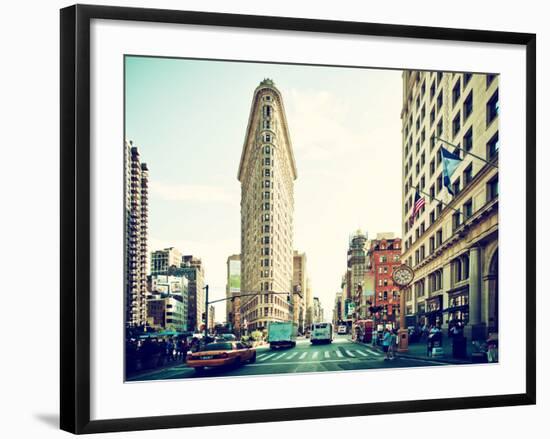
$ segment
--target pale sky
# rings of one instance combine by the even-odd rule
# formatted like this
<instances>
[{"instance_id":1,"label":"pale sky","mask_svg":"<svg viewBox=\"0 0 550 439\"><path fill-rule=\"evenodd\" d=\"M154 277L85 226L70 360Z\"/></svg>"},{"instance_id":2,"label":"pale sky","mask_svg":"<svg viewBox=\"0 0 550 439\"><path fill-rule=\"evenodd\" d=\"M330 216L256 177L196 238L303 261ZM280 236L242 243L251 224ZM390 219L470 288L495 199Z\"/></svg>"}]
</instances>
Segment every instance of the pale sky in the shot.
<instances>
[{"instance_id":1,"label":"pale sky","mask_svg":"<svg viewBox=\"0 0 550 439\"><path fill-rule=\"evenodd\" d=\"M401 228L401 126L400 115L402 95L401 71L156 58L126 57L126 138L139 148L142 160L148 164L150 177L149 251L174 246L185 254L192 254L202 258L212 299L225 297L227 256L240 253L240 185L237 174L254 89L265 78L272 78L283 97L298 174L295 184L295 225L294 248L307 254L307 271L312 283L313 295L320 298L327 320L331 319L335 296L346 268L346 253L350 234L360 227L373 239L378 232L393 232L399 237ZM216 321L225 320L225 304L216 304Z\"/></svg>"}]
</instances>

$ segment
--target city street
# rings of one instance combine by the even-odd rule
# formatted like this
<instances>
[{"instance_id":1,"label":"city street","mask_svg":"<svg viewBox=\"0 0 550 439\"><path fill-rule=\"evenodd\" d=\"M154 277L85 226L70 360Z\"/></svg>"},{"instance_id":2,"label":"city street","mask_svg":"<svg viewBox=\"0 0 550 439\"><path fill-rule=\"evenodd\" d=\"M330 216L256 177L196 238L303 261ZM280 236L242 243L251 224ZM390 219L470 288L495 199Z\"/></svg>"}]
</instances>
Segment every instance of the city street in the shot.
<instances>
[{"instance_id":1,"label":"city street","mask_svg":"<svg viewBox=\"0 0 550 439\"><path fill-rule=\"evenodd\" d=\"M397 358L385 362L383 353L376 349L352 342L347 334L346 336L336 336L332 344L316 345L311 345L309 339L298 338L296 347L290 349L272 350L267 346L257 347L257 359L255 363L242 365L237 368L232 367L208 369L200 373L196 373L194 369L180 363L154 370L139 373L129 379L129 381L143 381L148 380L234 376L334 371L358 370L376 368L414 367L425 366L437 366L445 364L440 362L408 358Z\"/></svg>"}]
</instances>

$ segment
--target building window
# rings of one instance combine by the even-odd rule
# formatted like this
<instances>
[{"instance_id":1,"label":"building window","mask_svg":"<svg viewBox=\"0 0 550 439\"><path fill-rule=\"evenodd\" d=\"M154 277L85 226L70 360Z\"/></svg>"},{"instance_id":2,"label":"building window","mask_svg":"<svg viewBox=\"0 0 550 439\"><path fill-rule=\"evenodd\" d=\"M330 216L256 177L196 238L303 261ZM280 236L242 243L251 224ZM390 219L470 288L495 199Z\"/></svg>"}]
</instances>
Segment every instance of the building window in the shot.
<instances>
[{"instance_id":1,"label":"building window","mask_svg":"<svg viewBox=\"0 0 550 439\"><path fill-rule=\"evenodd\" d=\"M460 177L452 184L452 188L454 196L457 196L460 192Z\"/></svg>"},{"instance_id":2,"label":"building window","mask_svg":"<svg viewBox=\"0 0 550 439\"><path fill-rule=\"evenodd\" d=\"M461 226L461 213L459 212L455 212L452 217L453 232L454 231Z\"/></svg>"},{"instance_id":3,"label":"building window","mask_svg":"<svg viewBox=\"0 0 550 439\"><path fill-rule=\"evenodd\" d=\"M489 141L487 144L487 155L488 159L492 159L496 157L498 153L499 147L499 139L498 130Z\"/></svg>"},{"instance_id":4,"label":"building window","mask_svg":"<svg viewBox=\"0 0 550 439\"><path fill-rule=\"evenodd\" d=\"M457 136L455 135L460 131L461 123L461 116L459 111L458 113L455 118L454 118L452 123L453 131L453 136Z\"/></svg>"},{"instance_id":5,"label":"building window","mask_svg":"<svg viewBox=\"0 0 550 439\"><path fill-rule=\"evenodd\" d=\"M429 173L430 177L434 174L435 170L435 159L433 159L430 163Z\"/></svg>"},{"instance_id":6,"label":"building window","mask_svg":"<svg viewBox=\"0 0 550 439\"><path fill-rule=\"evenodd\" d=\"M471 150L473 146L473 129L474 128L470 127L463 137L463 149L467 151Z\"/></svg>"},{"instance_id":7,"label":"building window","mask_svg":"<svg viewBox=\"0 0 550 439\"><path fill-rule=\"evenodd\" d=\"M443 78L443 72L439 71L437 73L437 80L438 84L440 84Z\"/></svg>"},{"instance_id":8,"label":"building window","mask_svg":"<svg viewBox=\"0 0 550 439\"><path fill-rule=\"evenodd\" d=\"M439 229L436 233L436 248L440 246L442 244L443 240L443 238L442 229Z\"/></svg>"},{"instance_id":9,"label":"building window","mask_svg":"<svg viewBox=\"0 0 550 439\"><path fill-rule=\"evenodd\" d=\"M461 90L460 84L460 80L459 78L453 88L452 93L452 102L453 106L456 105L456 104L460 98Z\"/></svg>"},{"instance_id":10,"label":"building window","mask_svg":"<svg viewBox=\"0 0 550 439\"><path fill-rule=\"evenodd\" d=\"M435 110L433 107L430 113L430 126L432 126L435 121Z\"/></svg>"},{"instance_id":11,"label":"building window","mask_svg":"<svg viewBox=\"0 0 550 439\"><path fill-rule=\"evenodd\" d=\"M435 221L436 217L435 219L435 210L432 210L429 215L430 219L430 225L432 225Z\"/></svg>"},{"instance_id":12,"label":"building window","mask_svg":"<svg viewBox=\"0 0 550 439\"><path fill-rule=\"evenodd\" d=\"M487 191L488 197L488 201L490 201L497 198L499 194L498 179L499 178L495 178L489 182L487 186L488 186Z\"/></svg>"},{"instance_id":13,"label":"building window","mask_svg":"<svg viewBox=\"0 0 550 439\"><path fill-rule=\"evenodd\" d=\"M487 103L486 115L487 121L487 125L488 125L498 116L499 112L499 103L498 88L493 95L489 100Z\"/></svg>"},{"instance_id":14,"label":"building window","mask_svg":"<svg viewBox=\"0 0 550 439\"><path fill-rule=\"evenodd\" d=\"M433 236L429 238L429 251L431 255L434 252L435 248L435 240L434 236Z\"/></svg>"},{"instance_id":15,"label":"building window","mask_svg":"<svg viewBox=\"0 0 550 439\"><path fill-rule=\"evenodd\" d=\"M472 180L473 179L472 168L472 164L471 164L464 170L463 174L464 186L468 185Z\"/></svg>"},{"instance_id":16,"label":"building window","mask_svg":"<svg viewBox=\"0 0 550 439\"><path fill-rule=\"evenodd\" d=\"M469 117L473 110L473 93L471 90L464 102L463 108L464 114L464 120L465 120Z\"/></svg>"},{"instance_id":17,"label":"building window","mask_svg":"<svg viewBox=\"0 0 550 439\"><path fill-rule=\"evenodd\" d=\"M437 136L440 138L443 132L443 121L444 120L440 119L437 126Z\"/></svg>"},{"instance_id":18,"label":"building window","mask_svg":"<svg viewBox=\"0 0 550 439\"><path fill-rule=\"evenodd\" d=\"M438 194L441 190L443 186L443 177L441 172L437 178L437 192Z\"/></svg>"},{"instance_id":19,"label":"building window","mask_svg":"<svg viewBox=\"0 0 550 439\"><path fill-rule=\"evenodd\" d=\"M467 84L468 84L472 77L472 73L464 73L463 78L463 88L465 88Z\"/></svg>"},{"instance_id":20,"label":"building window","mask_svg":"<svg viewBox=\"0 0 550 439\"><path fill-rule=\"evenodd\" d=\"M432 134L430 138L430 151L432 151L435 146L435 134Z\"/></svg>"},{"instance_id":21,"label":"building window","mask_svg":"<svg viewBox=\"0 0 550 439\"><path fill-rule=\"evenodd\" d=\"M265 136L265 141L267 142L271 142L271 136L268 132ZM266 152L269 153L269 148L270 147L266 146Z\"/></svg>"},{"instance_id":22,"label":"building window","mask_svg":"<svg viewBox=\"0 0 550 439\"><path fill-rule=\"evenodd\" d=\"M468 201L464 203L463 208L463 214L465 219L467 219L471 217L473 213L473 204L472 199L469 199Z\"/></svg>"},{"instance_id":23,"label":"building window","mask_svg":"<svg viewBox=\"0 0 550 439\"><path fill-rule=\"evenodd\" d=\"M264 184L265 186L265 188L270 188L270 180L265 180Z\"/></svg>"},{"instance_id":24,"label":"building window","mask_svg":"<svg viewBox=\"0 0 550 439\"><path fill-rule=\"evenodd\" d=\"M486 77L486 87L488 88L496 77L498 75L494 74L487 74Z\"/></svg>"},{"instance_id":25,"label":"building window","mask_svg":"<svg viewBox=\"0 0 550 439\"><path fill-rule=\"evenodd\" d=\"M437 107L438 111L440 110L443 104L443 94L441 91L437 98Z\"/></svg>"},{"instance_id":26,"label":"building window","mask_svg":"<svg viewBox=\"0 0 550 439\"><path fill-rule=\"evenodd\" d=\"M430 89L430 99L434 99L433 98L435 95L436 85L435 80L433 80Z\"/></svg>"}]
</instances>

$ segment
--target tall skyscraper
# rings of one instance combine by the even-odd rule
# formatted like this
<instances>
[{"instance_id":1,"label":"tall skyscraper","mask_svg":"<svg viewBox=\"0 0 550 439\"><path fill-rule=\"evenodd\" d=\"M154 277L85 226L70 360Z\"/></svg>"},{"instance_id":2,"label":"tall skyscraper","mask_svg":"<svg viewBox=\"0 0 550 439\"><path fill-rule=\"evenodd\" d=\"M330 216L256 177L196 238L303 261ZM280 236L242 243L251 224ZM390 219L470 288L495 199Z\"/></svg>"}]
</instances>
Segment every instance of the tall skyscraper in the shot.
<instances>
[{"instance_id":1,"label":"tall skyscraper","mask_svg":"<svg viewBox=\"0 0 550 439\"><path fill-rule=\"evenodd\" d=\"M242 302L242 311L250 329L263 328L270 321L287 321L292 319L291 306L285 295L269 293L275 292L292 294L293 260L294 180L298 177L281 93L275 86L272 80L264 79L254 92L238 173L238 179L241 183L241 244L242 292L262 292L262 294Z\"/></svg>"},{"instance_id":2,"label":"tall skyscraper","mask_svg":"<svg viewBox=\"0 0 550 439\"><path fill-rule=\"evenodd\" d=\"M205 270L201 259L191 255L185 255L182 259L181 269L176 272L181 272L188 280L188 322L187 327L189 331L200 330L204 322L202 317L206 310L204 284Z\"/></svg>"},{"instance_id":3,"label":"tall skyscraper","mask_svg":"<svg viewBox=\"0 0 550 439\"><path fill-rule=\"evenodd\" d=\"M132 141L125 141L125 239L126 251L125 257L126 273L125 278L126 284L125 311L126 327L138 327L146 324L147 316L147 304L146 300L147 290L147 275L148 191L148 169L146 163L141 163L138 148L133 146Z\"/></svg>"},{"instance_id":4,"label":"tall skyscraper","mask_svg":"<svg viewBox=\"0 0 550 439\"><path fill-rule=\"evenodd\" d=\"M410 323L440 324L444 328L457 323L465 324L465 333L468 338L483 339L488 331L498 331L498 210L499 82L498 75L423 71L404 71L403 78L402 137L403 141L403 254L401 259L415 270L414 284L406 290L406 312ZM458 157L453 162L454 171L446 178L445 163L442 158L441 148ZM413 216L417 188L424 203Z\"/></svg>"},{"instance_id":5,"label":"tall skyscraper","mask_svg":"<svg viewBox=\"0 0 550 439\"><path fill-rule=\"evenodd\" d=\"M361 305L361 301L363 297L363 287L365 276L365 272L367 269L367 234L362 232L361 230L357 230L349 239L348 254L348 259L347 263L348 269L348 281L347 285L349 297L351 301L354 310L353 315L354 320L359 318L358 309Z\"/></svg>"},{"instance_id":6,"label":"tall skyscraper","mask_svg":"<svg viewBox=\"0 0 550 439\"><path fill-rule=\"evenodd\" d=\"M303 333L305 329L304 327L306 323L306 311L307 273L307 258L305 253L300 253L295 250L293 257L293 286L292 295L293 313L294 321L297 325L300 332Z\"/></svg>"}]
</instances>

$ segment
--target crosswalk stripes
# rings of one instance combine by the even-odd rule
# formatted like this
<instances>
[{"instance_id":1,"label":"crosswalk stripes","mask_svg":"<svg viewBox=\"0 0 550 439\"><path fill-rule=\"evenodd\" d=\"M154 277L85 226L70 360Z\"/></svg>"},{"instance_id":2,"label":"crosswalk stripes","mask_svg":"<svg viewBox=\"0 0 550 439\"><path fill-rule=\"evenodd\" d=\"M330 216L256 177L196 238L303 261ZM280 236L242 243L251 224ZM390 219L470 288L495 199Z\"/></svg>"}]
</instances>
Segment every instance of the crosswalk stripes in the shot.
<instances>
[{"instance_id":1,"label":"crosswalk stripes","mask_svg":"<svg viewBox=\"0 0 550 439\"><path fill-rule=\"evenodd\" d=\"M258 359L258 361L264 361L271 358L275 356L277 354L268 354L267 356L263 356L263 357Z\"/></svg>"},{"instance_id":2,"label":"crosswalk stripes","mask_svg":"<svg viewBox=\"0 0 550 439\"><path fill-rule=\"evenodd\" d=\"M381 357L380 353L374 350L368 348L358 349L353 349L340 348L332 350L317 351L304 350L294 350L283 352L264 352L257 355L257 361L264 362L269 360L274 361L287 361L291 360L296 361L321 361L325 360L334 361L339 361L334 359L335 355L339 359L357 359L358 356L361 359L375 359L372 357Z\"/></svg>"},{"instance_id":3,"label":"crosswalk stripes","mask_svg":"<svg viewBox=\"0 0 550 439\"><path fill-rule=\"evenodd\" d=\"M375 351L368 348L365 348L367 352L376 356L381 356L381 354L380 353Z\"/></svg>"}]
</instances>

